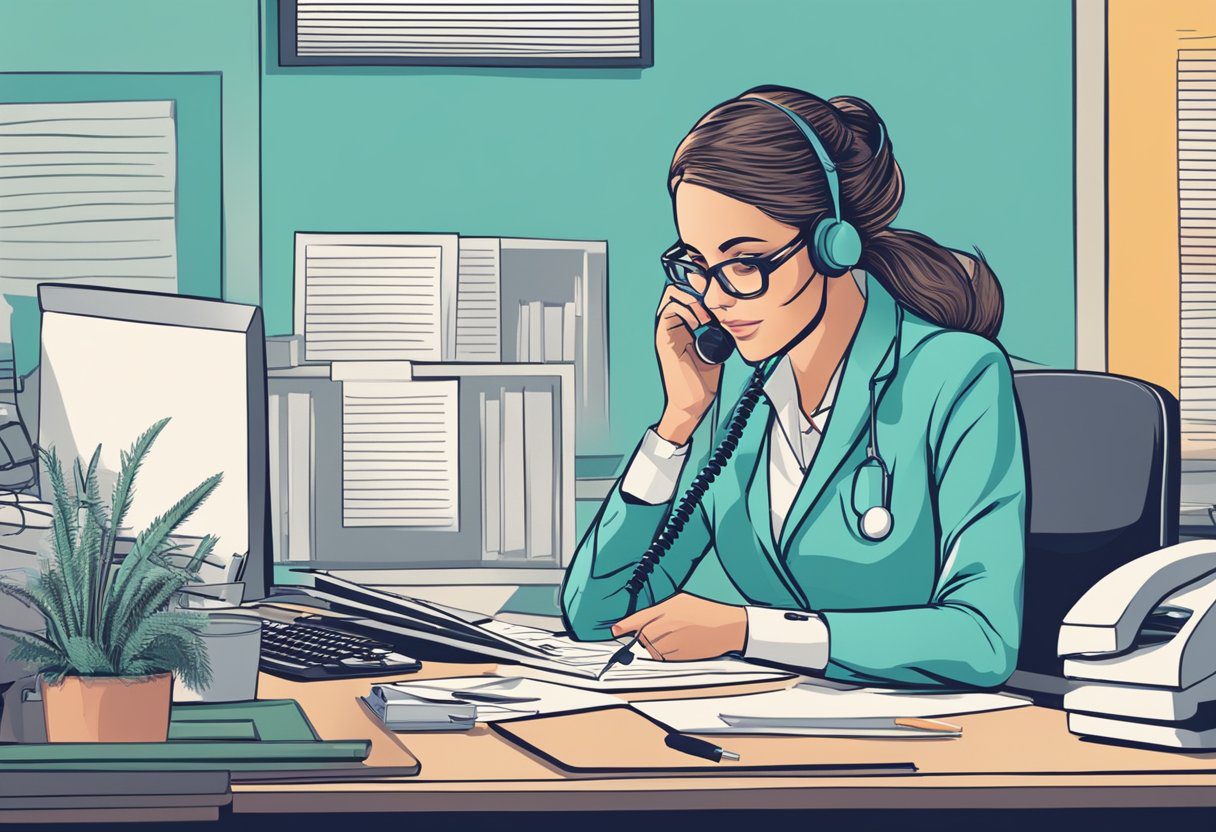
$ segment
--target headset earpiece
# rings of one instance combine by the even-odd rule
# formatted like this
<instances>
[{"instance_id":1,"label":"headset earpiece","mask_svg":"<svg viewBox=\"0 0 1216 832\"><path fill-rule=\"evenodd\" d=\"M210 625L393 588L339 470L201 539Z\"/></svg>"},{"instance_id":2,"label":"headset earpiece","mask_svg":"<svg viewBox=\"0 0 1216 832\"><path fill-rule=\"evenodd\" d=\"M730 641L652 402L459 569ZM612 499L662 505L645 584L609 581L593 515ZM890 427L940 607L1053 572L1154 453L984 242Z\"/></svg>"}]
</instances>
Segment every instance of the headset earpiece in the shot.
<instances>
[{"instance_id":1,"label":"headset earpiece","mask_svg":"<svg viewBox=\"0 0 1216 832\"><path fill-rule=\"evenodd\" d=\"M860 236L852 224L846 221L829 218L825 218L817 223L812 232L812 244L810 248L812 263L817 271L832 277L843 275L857 265L861 258L862 248Z\"/></svg>"},{"instance_id":2,"label":"headset earpiece","mask_svg":"<svg viewBox=\"0 0 1216 832\"><path fill-rule=\"evenodd\" d=\"M856 228L842 217L838 177L835 164L815 131L804 118L784 105L758 95L748 95L749 99L759 101L784 113L807 139L824 171L830 196L832 213L818 222L812 230L808 250L813 265L818 272L833 277L843 275L855 267L861 259L862 247L860 236Z\"/></svg>"}]
</instances>

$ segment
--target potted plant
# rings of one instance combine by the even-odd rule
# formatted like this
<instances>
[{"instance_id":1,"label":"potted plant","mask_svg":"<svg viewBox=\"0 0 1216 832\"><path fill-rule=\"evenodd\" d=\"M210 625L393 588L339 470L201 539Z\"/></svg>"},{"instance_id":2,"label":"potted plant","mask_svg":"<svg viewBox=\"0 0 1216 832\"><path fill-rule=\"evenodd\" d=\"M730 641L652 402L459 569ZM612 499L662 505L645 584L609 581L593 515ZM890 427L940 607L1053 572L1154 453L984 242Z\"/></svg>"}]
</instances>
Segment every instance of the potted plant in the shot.
<instances>
[{"instance_id":1,"label":"potted plant","mask_svg":"<svg viewBox=\"0 0 1216 832\"><path fill-rule=\"evenodd\" d=\"M53 492L53 517L49 541L54 558L47 559L25 589L0 580L0 591L38 610L46 622L44 634L5 630L14 643L11 658L38 666L41 675L48 742L155 742L167 739L173 673L197 690L209 682L211 670L200 634L207 620L200 614L169 609L170 598L192 579L217 540L206 535L190 557L168 558L182 548L171 539L174 532L218 486L222 475L214 475L197 486L139 533L120 566L114 567L115 539L132 504L136 474L168 418L154 424L121 457L121 464L108 508L100 498L98 481L99 445L86 469L78 459L73 467L74 489L69 489L56 450L40 451Z\"/></svg>"}]
</instances>

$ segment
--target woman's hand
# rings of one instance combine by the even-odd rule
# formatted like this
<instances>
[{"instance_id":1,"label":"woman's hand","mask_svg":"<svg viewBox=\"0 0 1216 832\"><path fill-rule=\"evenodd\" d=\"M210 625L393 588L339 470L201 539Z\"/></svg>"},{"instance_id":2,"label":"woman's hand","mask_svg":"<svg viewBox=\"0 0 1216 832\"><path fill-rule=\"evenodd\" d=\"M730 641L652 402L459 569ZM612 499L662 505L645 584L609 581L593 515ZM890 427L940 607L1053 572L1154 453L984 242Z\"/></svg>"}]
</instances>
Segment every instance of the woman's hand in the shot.
<instances>
[{"instance_id":1,"label":"woman's hand","mask_svg":"<svg viewBox=\"0 0 1216 832\"><path fill-rule=\"evenodd\" d=\"M711 321L708 311L696 297L674 286L668 286L662 296L657 315L655 342L666 399L666 407L656 430L661 437L677 445L687 443L714 399L721 375L721 366L704 363L696 353L693 330Z\"/></svg>"},{"instance_id":2,"label":"woman's hand","mask_svg":"<svg viewBox=\"0 0 1216 832\"><path fill-rule=\"evenodd\" d=\"M747 615L743 607L714 602L686 593L679 593L665 601L620 620L610 630L616 637L639 632L639 641L657 661L686 661L716 658L730 652L744 650L747 634Z\"/></svg>"}]
</instances>

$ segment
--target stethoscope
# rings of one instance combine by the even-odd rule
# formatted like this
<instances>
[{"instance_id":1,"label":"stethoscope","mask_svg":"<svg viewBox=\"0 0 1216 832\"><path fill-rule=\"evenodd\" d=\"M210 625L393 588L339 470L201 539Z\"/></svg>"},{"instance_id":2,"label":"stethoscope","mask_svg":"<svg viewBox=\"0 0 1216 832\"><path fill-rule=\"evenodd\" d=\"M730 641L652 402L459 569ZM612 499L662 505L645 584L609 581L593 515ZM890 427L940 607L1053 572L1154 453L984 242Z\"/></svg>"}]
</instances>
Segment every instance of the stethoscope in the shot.
<instances>
[{"instance_id":1,"label":"stethoscope","mask_svg":"<svg viewBox=\"0 0 1216 832\"><path fill-rule=\"evenodd\" d=\"M868 540L875 542L881 541L888 537L893 527L893 517L890 506L891 488L892 481L890 471L880 453L877 440L877 398L876 393L877 379L871 379L869 385L870 404L869 435L866 457L855 471L853 482L853 508L859 517L858 526L860 534ZM871 472L877 470L879 478L879 504L860 509L857 504L858 492L863 488L862 477L871 477ZM864 489L872 496L872 488Z\"/></svg>"},{"instance_id":2,"label":"stethoscope","mask_svg":"<svg viewBox=\"0 0 1216 832\"><path fill-rule=\"evenodd\" d=\"M854 474L852 493L853 510L858 516L858 529L863 538L873 542L882 541L890 535L893 527L893 515L891 509L892 475L879 450L877 424L877 388L880 381L890 377L893 373L882 374L883 361L869 381L869 432L865 459L859 465ZM897 310L896 335L892 348L895 356L899 356L900 342L899 334L902 322L902 310ZM872 477L877 472L879 483L879 504L872 504L873 490L870 486ZM859 492L863 489L870 500L862 500L863 507L858 505Z\"/></svg>"}]
</instances>

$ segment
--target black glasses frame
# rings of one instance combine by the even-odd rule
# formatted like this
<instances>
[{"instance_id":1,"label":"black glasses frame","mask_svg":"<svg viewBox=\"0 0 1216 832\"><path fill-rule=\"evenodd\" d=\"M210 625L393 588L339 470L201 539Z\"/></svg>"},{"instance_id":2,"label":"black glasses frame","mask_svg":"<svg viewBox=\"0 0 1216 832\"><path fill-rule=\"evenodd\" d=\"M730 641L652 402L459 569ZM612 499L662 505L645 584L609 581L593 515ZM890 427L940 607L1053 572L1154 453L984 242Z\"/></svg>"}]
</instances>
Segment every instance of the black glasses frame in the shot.
<instances>
[{"instance_id":1,"label":"black glasses frame","mask_svg":"<svg viewBox=\"0 0 1216 832\"><path fill-rule=\"evenodd\" d=\"M675 244L662 254L660 259L669 283L681 287L701 299L707 291L710 280L716 281L726 294L736 299L748 299L761 296L767 291L769 276L791 258L807 244L806 236L802 232L773 254L767 255L738 257L729 259L705 269L687 258L687 249L680 243ZM725 273L726 269L741 262L757 269L761 279L760 288L753 292L742 292L732 285ZM690 270L707 278L706 292L698 291L681 277L680 267Z\"/></svg>"}]
</instances>

